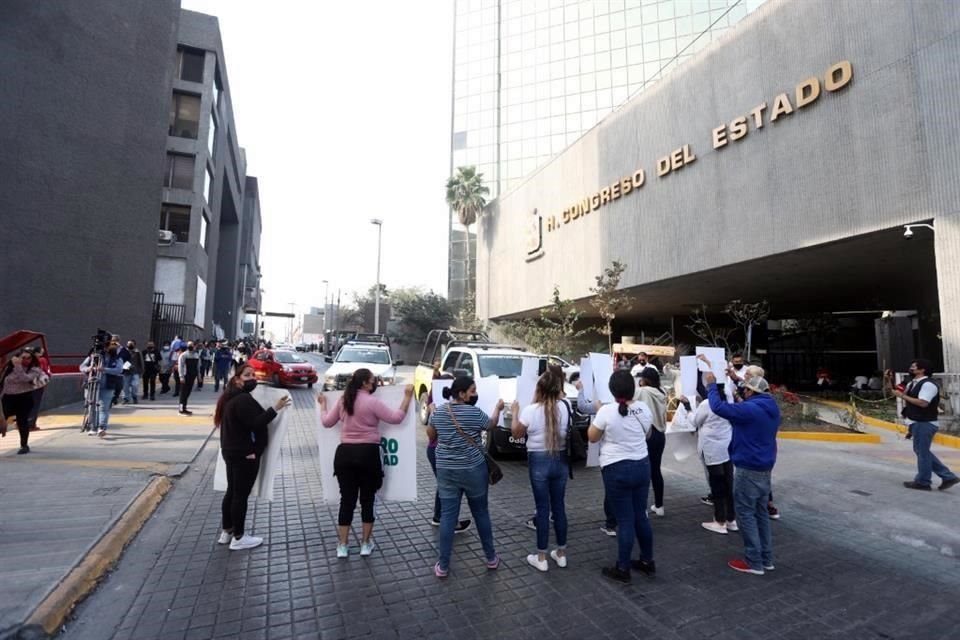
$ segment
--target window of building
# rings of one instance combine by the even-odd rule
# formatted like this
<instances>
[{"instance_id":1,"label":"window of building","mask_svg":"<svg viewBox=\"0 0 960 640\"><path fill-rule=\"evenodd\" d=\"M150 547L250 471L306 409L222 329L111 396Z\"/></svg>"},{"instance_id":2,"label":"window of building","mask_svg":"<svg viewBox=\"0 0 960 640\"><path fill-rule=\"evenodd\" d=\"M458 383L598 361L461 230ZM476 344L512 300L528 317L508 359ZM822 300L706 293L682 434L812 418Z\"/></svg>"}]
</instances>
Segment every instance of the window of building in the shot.
<instances>
[{"instance_id":1,"label":"window of building","mask_svg":"<svg viewBox=\"0 0 960 640\"><path fill-rule=\"evenodd\" d=\"M216 119L211 111L210 118L210 125L208 129L208 149L211 160L214 158L214 154L217 130Z\"/></svg>"},{"instance_id":2,"label":"window of building","mask_svg":"<svg viewBox=\"0 0 960 640\"><path fill-rule=\"evenodd\" d=\"M208 228L209 226L206 214L204 213L201 217L200 242L200 247L206 249L208 238Z\"/></svg>"},{"instance_id":3,"label":"window of building","mask_svg":"<svg viewBox=\"0 0 960 640\"><path fill-rule=\"evenodd\" d=\"M173 233L175 241L185 243L189 242L190 218L190 208L182 206L167 204L161 206L161 212L160 229L170 231Z\"/></svg>"},{"instance_id":4,"label":"window of building","mask_svg":"<svg viewBox=\"0 0 960 640\"><path fill-rule=\"evenodd\" d=\"M453 149L456 150L463 149L467 147L467 131L458 131L453 134Z\"/></svg>"},{"instance_id":5,"label":"window of building","mask_svg":"<svg viewBox=\"0 0 960 640\"><path fill-rule=\"evenodd\" d=\"M168 153L164 178L164 187L170 188L187 189L192 189L193 185L194 164L195 160L194 156L170 153Z\"/></svg>"},{"instance_id":6,"label":"window of building","mask_svg":"<svg viewBox=\"0 0 960 640\"><path fill-rule=\"evenodd\" d=\"M205 173L205 181L204 192L206 200L209 206L213 206L213 178L213 173L208 164Z\"/></svg>"},{"instance_id":7,"label":"window of building","mask_svg":"<svg viewBox=\"0 0 960 640\"><path fill-rule=\"evenodd\" d=\"M169 114L169 135L174 136L194 139L198 137L200 113L200 96L185 94L175 92L172 96Z\"/></svg>"},{"instance_id":8,"label":"window of building","mask_svg":"<svg viewBox=\"0 0 960 640\"><path fill-rule=\"evenodd\" d=\"M177 52L177 70L179 79L198 83L203 82L205 52L201 50L179 48Z\"/></svg>"}]
</instances>

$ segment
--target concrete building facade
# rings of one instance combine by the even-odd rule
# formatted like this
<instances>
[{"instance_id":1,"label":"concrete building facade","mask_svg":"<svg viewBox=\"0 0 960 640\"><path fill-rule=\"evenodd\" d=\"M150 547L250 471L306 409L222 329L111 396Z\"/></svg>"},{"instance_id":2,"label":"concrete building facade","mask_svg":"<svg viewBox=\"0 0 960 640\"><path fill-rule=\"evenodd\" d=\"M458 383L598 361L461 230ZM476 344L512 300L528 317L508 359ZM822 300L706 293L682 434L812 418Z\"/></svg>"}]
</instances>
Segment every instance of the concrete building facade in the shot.
<instances>
[{"instance_id":1,"label":"concrete building facade","mask_svg":"<svg viewBox=\"0 0 960 640\"><path fill-rule=\"evenodd\" d=\"M177 44L178 0L91 1L82 3L40 3L29 0L4 1L0 23L0 198L0 217L4 246L0 254L0 297L0 336L21 328L46 332L52 354L86 354L98 326L126 337L143 337L149 334L157 238L157 206L163 167L168 103L173 74L171 61Z\"/></svg>"},{"instance_id":2,"label":"concrete building facade","mask_svg":"<svg viewBox=\"0 0 960 640\"><path fill-rule=\"evenodd\" d=\"M553 285L587 309L595 276L614 259L627 264L620 286L631 294L634 308L618 320L619 333L646 325L671 326L687 316L694 305L768 299L779 318L817 311L915 310L923 355L943 360L947 371L960 371L960 147L956 131L960 108L960 14L949 0L854 2L771 0L668 77L637 96L492 205L479 224L477 306L482 319L521 317L547 304ZM917 226L906 240L903 225L928 222L935 230Z\"/></svg>"},{"instance_id":3,"label":"concrete building facade","mask_svg":"<svg viewBox=\"0 0 960 640\"><path fill-rule=\"evenodd\" d=\"M238 145L231 94L218 22L215 17L183 10L180 16L173 81L170 93L165 173L160 210L160 235L156 264L154 291L161 294L163 304L183 307L182 333L192 338L212 336L234 338L241 329L244 305L244 280L251 236L246 241L247 254L243 252L245 207L253 207L249 223L259 226L258 194L251 196L257 203L245 202L247 184L245 151Z\"/></svg>"},{"instance_id":4,"label":"concrete building facade","mask_svg":"<svg viewBox=\"0 0 960 640\"><path fill-rule=\"evenodd\" d=\"M455 7L451 156L451 175L458 166L475 166L481 172L493 198L505 193L574 142L618 106L670 74L762 4L766 0L456 0ZM475 233L468 235L454 213L450 222L449 299L459 302L464 296L467 251L475 261Z\"/></svg>"}]
</instances>

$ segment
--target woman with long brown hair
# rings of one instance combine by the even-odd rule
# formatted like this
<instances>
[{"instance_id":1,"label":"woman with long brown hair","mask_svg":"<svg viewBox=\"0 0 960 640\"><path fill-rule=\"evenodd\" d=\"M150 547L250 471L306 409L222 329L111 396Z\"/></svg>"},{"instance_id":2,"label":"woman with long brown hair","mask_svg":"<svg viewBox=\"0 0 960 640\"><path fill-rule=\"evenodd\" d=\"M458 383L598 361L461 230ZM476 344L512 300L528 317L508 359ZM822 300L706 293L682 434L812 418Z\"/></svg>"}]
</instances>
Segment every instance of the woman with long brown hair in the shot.
<instances>
[{"instance_id":1,"label":"woman with long brown hair","mask_svg":"<svg viewBox=\"0 0 960 640\"><path fill-rule=\"evenodd\" d=\"M518 403L513 402L512 415L517 416L512 425L513 438L526 438L529 476L536 506L535 522L537 535L537 553L528 555L526 562L540 571L548 571L549 524L552 515L558 547L549 554L561 569L566 567L567 517L565 511L565 491L569 470L569 462L566 450L566 438L570 423L571 410L563 399L563 378L549 368L537 381L533 403L520 411Z\"/></svg>"},{"instance_id":2,"label":"woman with long brown hair","mask_svg":"<svg viewBox=\"0 0 960 640\"><path fill-rule=\"evenodd\" d=\"M261 545L264 539L245 534L245 521L248 499L257 477L262 457L268 445L268 425L279 412L292 403L288 394L279 399L273 407L266 410L249 394L258 386L252 366L247 365L240 368L227 384L217 403L214 416L214 424L220 428L221 451L226 467L227 489L222 502L222 531L218 540L219 544L230 544L230 550L241 550L253 548Z\"/></svg>"},{"instance_id":3,"label":"woman with long brown hair","mask_svg":"<svg viewBox=\"0 0 960 640\"><path fill-rule=\"evenodd\" d=\"M326 396L321 393L317 398L323 414L322 423L325 428L331 428L339 422L343 423L340 443L334 457L334 473L339 483L341 499L338 517L338 535L337 558L347 558L349 554L348 538L358 498L361 506L362 534L360 556L370 556L373 550L372 532L374 524L374 504L376 493L382 486L383 476L380 454L380 421L397 426L403 422L413 396L413 385L407 385L399 408L391 409L373 396L377 386L377 379L369 369L361 368L354 372L340 401L328 411Z\"/></svg>"},{"instance_id":4,"label":"woman with long brown hair","mask_svg":"<svg viewBox=\"0 0 960 640\"><path fill-rule=\"evenodd\" d=\"M10 359L0 375L0 393L4 418L0 424L0 435L5 436L7 428L6 417L15 416L20 439L19 455L31 452L28 443L30 428L29 417L34 405L34 392L43 373L33 353L25 349Z\"/></svg>"}]
</instances>

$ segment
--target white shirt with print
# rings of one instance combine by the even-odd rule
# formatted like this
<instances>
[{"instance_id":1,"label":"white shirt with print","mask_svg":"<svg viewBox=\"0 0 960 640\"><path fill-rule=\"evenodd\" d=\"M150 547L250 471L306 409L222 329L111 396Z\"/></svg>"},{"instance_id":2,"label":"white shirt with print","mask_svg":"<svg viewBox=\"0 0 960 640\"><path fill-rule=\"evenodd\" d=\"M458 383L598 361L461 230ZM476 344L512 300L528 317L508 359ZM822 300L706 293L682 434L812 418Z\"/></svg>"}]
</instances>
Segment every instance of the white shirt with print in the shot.
<instances>
[{"instance_id":1,"label":"white shirt with print","mask_svg":"<svg viewBox=\"0 0 960 640\"><path fill-rule=\"evenodd\" d=\"M653 427L653 415L645 403L635 401L628 404L628 414L622 417L619 412L619 404L607 404L600 408L593 421L593 426L604 432L601 440L600 463L601 468L625 460L642 460L648 456L647 435Z\"/></svg>"}]
</instances>

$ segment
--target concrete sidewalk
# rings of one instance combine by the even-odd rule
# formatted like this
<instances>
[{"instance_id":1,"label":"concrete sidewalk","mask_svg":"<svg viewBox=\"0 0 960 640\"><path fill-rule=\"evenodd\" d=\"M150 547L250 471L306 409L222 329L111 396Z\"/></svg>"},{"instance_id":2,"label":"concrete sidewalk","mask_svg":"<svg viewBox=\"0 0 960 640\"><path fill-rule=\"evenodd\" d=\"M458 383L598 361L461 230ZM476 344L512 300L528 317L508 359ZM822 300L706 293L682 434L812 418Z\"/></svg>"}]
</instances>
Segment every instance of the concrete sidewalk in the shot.
<instances>
[{"instance_id":1,"label":"concrete sidewalk","mask_svg":"<svg viewBox=\"0 0 960 640\"><path fill-rule=\"evenodd\" d=\"M84 593L74 590L66 602L61 594L50 597L57 588L62 591L78 579L92 586L108 564L87 565L70 575L112 531L111 542L118 553L137 529L127 525L119 538L115 527L132 506L139 502L150 503L151 493L162 498L157 487L168 487L170 482L156 483L155 478L181 476L212 434L212 411L216 397L211 384L192 394L190 406L194 416L178 416L176 400L169 394L153 402L141 400L139 404L113 407L107 437L88 436L80 432L82 406L78 404L42 415L38 422L41 430L31 433L29 455L15 455L19 444L15 427L0 442L0 514L0 584L4 585L4 597L0 599L0 638L42 635L36 626L69 612L73 597Z\"/></svg>"}]
</instances>

